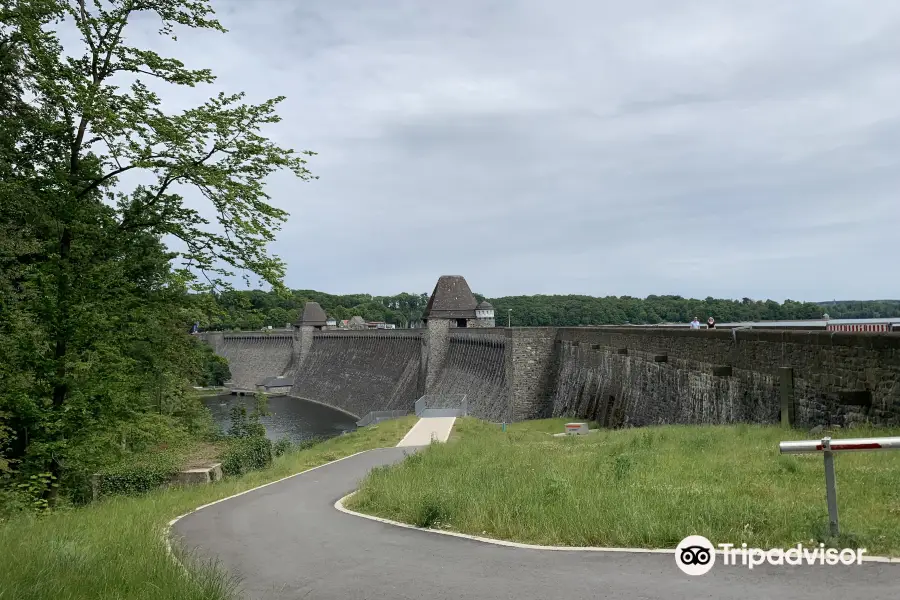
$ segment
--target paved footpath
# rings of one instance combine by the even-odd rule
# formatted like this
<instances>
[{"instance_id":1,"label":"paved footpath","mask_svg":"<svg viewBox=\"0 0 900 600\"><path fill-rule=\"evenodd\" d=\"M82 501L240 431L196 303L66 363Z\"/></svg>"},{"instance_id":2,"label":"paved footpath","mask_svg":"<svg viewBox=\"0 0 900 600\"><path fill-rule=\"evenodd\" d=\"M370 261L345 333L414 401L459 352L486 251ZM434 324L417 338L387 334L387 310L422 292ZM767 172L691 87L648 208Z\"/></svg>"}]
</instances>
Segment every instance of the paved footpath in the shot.
<instances>
[{"instance_id":1,"label":"paved footpath","mask_svg":"<svg viewBox=\"0 0 900 600\"><path fill-rule=\"evenodd\" d=\"M728 599L829 600L884 600L900 598L900 564L865 563L861 566L761 567L749 571L743 567L716 566L705 576L690 577L677 570L673 555L531 550L497 545L399 527L341 513L332 506L337 500L355 489L361 478L372 468L401 460L412 449L399 447L369 451L207 507L179 520L172 533L201 558L214 558L241 581L241 588L251 599L282 600L443 600L472 599L524 600L637 599L671 600Z\"/></svg>"},{"instance_id":2,"label":"paved footpath","mask_svg":"<svg viewBox=\"0 0 900 600\"><path fill-rule=\"evenodd\" d=\"M397 447L416 447L427 446L432 440L440 442L446 442L449 438L450 433L455 422L455 417L425 417L419 419L402 440L398 443Z\"/></svg>"}]
</instances>

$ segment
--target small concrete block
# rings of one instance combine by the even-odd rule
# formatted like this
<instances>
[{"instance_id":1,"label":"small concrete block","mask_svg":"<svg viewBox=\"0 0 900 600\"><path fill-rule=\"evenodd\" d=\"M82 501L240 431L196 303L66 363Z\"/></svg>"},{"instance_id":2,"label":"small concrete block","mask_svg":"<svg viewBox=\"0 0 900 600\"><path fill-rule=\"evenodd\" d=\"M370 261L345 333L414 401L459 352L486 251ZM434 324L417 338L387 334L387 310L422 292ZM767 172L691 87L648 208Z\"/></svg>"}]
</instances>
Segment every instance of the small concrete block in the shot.
<instances>
[{"instance_id":1,"label":"small concrete block","mask_svg":"<svg viewBox=\"0 0 900 600\"><path fill-rule=\"evenodd\" d=\"M186 485L203 484L210 482L210 475L208 467L181 471L175 476L175 483Z\"/></svg>"},{"instance_id":2,"label":"small concrete block","mask_svg":"<svg viewBox=\"0 0 900 600\"><path fill-rule=\"evenodd\" d=\"M668 358L667 354L658 354L654 356L654 361L658 363L667 362Z\"/></svg>"},{"instance_id":3,"label":"small concrete block","mask_svg":"<svg viewBox=\"0 0 900 600\"><path fill-rule=\"evenodd\" d=\"M176 474L172 481L173 483L185 485L206 484L221 480L223 477L221 463L215 463L208 466L184 470Z\"/></svg>"},{"instance_id":4,"label":"small concrete block","mask_svg":"<svg viewBox=\"0 0 900 600\"><path fill-rule=\"evenodd\" d=\"M583 435L589 433L589 428L587 423L567 423L565 426L565 433L569 435Z\"/></svg>"}]
</instances>

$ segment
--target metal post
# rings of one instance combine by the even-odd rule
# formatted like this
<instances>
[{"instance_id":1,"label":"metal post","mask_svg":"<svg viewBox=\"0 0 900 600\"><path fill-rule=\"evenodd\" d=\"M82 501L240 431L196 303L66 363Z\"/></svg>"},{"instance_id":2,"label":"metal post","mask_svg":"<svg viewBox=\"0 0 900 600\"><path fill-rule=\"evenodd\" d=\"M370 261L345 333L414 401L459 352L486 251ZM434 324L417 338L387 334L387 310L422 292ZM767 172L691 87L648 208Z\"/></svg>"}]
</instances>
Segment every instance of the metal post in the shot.
<instances>
[{"instance_id":1,"label":"metal post","mask_svg":"<svg viewBox=\"0 0 900 600\"><path fill-rule=\"evenodd\" d=\"M836 493L836 480L834 466L834 457L831 448L831 437L825 437L821 440L824 453L824 460L827 502L829 517L829 530L831 535L835 537L839 535L839 530L838 509Z\"/></svg>"},{"instance_id":2,"label":"metal post","mask_svg":"<svg viewBox=\"0 0 900 600\"><path fill-rule=\"evenodd\" d=\"M506 424L504 421L502 424L502 431L505 432L506 430Z\"/></svg>"},{"instance_id":3,"label":"metal post","mask_svg":"<svg viewBox=\"0 0 900 600\"><path fill-rule=\"evenodd\" d=\"M780 442L779 447L780 454L793 454L823 452L824 458L826 489L826 495L829 517L829 531L832 536L839 536L839 527L834 459L834 452L855 451L900 450L900 436L892 437L868 438L850 438L833 440L829 437L824 437L820 440L813 440Z\"/></svg>"},{"instance_id":4,"label":"metal post","mask_svg":"<svg viewBox=\"0 0 900 600\"><path fill-rule=\"evenodd\" d=\"M511 327L511 315L512 309L508 309L508 328Z\"/></svg>"}]
</instances>

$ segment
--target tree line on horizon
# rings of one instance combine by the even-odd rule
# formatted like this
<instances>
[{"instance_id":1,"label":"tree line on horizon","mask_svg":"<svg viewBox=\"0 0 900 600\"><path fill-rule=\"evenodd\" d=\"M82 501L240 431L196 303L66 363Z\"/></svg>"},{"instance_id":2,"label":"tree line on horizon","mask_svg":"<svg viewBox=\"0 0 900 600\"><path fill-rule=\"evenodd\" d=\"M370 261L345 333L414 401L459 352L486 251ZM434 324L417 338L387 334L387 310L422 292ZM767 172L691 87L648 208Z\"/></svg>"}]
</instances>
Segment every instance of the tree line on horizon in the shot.
<instances>
[{"instance_id":1,"label":"tree line on horizon","mask_svg":"<svg viewBox=\"0 0 900 600\"><path fill-rule=\"evenodd\" d=\"M676 323L686 323L696 316L703 322L711 315L717 322L821 319L826 312L830 318L885 318L900 317L900 300L848 301L815 303L786 300L782 303L744 298L740 300L707 298L701 300L672 295L653 295L643 298L624 296L548 295L514 296L490 298L475 293L477 301L488 300L494 307L497 326L571 326ZM231 291L209 295L203 305L210 307L200 325L204 330L256 330L269 327L282 328L296 321L307 301L318 302L329 316L339 321L358 315L368 321L383 321L404 329L421 322L429 297L427 293L402 293L391 296L377 296L366 294L335 295L312 290L293 290L281 294L259 290Z\"/></svg>"}]
</instances>

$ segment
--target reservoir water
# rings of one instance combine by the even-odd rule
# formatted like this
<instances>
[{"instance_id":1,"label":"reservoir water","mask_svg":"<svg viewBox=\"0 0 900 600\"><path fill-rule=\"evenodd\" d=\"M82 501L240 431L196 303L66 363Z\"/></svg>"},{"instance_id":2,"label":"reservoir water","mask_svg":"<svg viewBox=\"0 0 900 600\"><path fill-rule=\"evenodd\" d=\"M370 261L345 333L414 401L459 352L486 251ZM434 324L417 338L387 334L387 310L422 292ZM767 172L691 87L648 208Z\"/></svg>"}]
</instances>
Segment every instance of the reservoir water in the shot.
<instances>
[{"instance_id":1,"label":"reservoir water","mask_svg":"<svg viewBox=\"0 0 900 600\"><path fill-rule=\"evenodd\" d=\"M261 417L260 422L266 427L267 437L274 441L284 438L297 442L317 437L322 438L331 437L356 429L355 419L347 414L320 404L297 398L285 396L272 396L268 398L269 416ZM239 396L230 394L206 398L204 402L211 412L216 423L227 433L230 426L230 409L242 403L247 407L248 414L255 409L255 399L251 396Z\"/></svg>"}]
</instances>

